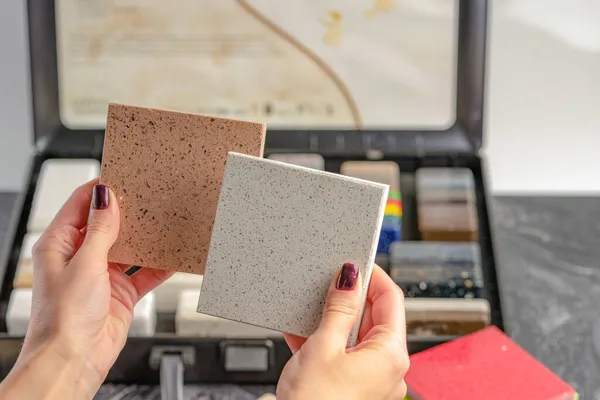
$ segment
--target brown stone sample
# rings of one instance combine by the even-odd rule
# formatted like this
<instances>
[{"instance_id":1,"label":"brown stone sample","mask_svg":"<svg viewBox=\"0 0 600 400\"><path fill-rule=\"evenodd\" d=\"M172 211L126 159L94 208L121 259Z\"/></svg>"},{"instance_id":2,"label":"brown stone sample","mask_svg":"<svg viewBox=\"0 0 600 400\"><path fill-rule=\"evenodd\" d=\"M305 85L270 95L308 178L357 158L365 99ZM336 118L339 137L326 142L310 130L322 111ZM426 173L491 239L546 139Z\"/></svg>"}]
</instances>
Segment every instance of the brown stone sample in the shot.
<instances>
[{"instance_id":1,"label":"brown stone sample","mask_svg":"<svg viewBox=\"0 0 600 400\"><path fill-rule=\"evenodd\" d=\"M418 205L418 222L421 240L428 241L444 241L467 242L473 242L478 240L478 224L477 211L474 203L465 203L461 204L451 203L427 203Z\"/></svg>"},{"instance_id":2,"label":"brown stone sample","mask_svg":"<svg viewBox=\"0 0 600 400\"><path fill-rule=\"evenodd\" d=\"M121 213L120 235L109 253L109 261L146 267L200 274L204 273L205 266L227 155L231 151L262 157L266 128L265 124L130 106L109 104L100 181L114 191L119 201Z\"/></svg>"}]
</instances>

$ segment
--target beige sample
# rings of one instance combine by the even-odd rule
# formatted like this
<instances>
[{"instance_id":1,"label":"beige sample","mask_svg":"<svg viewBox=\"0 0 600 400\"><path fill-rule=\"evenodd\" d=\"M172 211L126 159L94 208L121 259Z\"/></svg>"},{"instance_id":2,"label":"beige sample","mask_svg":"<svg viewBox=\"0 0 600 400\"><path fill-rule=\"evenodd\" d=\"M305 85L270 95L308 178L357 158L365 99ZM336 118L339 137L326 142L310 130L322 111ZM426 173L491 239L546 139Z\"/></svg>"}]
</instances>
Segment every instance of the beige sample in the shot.
<instances>
[{"instance_id":1,"label":"beige sample","mask_svg":"<svg viewBox=\"0 0 600 400\"><path fill-rule=\"evenodd\" d=\"M485 299L425 298L407 298L405 302L406 312L407 333L410 335L425 336L448 335L464 335L484 328L489 325L491 321L490 308L489 302Z\"/></svg>"},{"instance_id":2,"label":"beige sample","mask_svg":"<svg viewBox=\"0 0 600 400\"><path fill-rule=\"evenodd\" d=\"M121 211L121 224L119 237L109 254L109 261L147 267L200 274L204 271L227 154L230 150L262 158L266 126L258 123L130 106L109 104L101 177L101 182L111 188L119 199Z\"/></svg>"},{"instance_id":3,"label":"beige sample","mask_svg":"<svg viewBox=\"0 0 600 400\"><path fill-rule=\"evenodd\" d=\"M32 251L35 244L41 236L41 233L29 233L25 235L22 244L19 259L13 281L13 288L31 288L33 281L33 258Z\"/></svg>"}]
</instances>

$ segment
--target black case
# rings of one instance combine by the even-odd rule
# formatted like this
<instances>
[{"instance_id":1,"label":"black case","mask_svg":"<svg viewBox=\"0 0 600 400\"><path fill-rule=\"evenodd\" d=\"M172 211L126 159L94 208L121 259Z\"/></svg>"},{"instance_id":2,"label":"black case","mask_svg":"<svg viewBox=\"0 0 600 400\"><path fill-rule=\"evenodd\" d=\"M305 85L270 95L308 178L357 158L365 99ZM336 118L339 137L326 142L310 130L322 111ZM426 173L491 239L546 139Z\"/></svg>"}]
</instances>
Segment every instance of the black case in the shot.
<instances>
[{"instance_id":1,"label":"black case","mask_svg":"<svg viewBox=\"0 0 600 400\"><path fill-rule=\"evenodd\" d=\"M491 304L492 324L504 330L491 231L483 161L479 153L482 142L485 76L487 0L460 0L459 9L456 123L445 131L404 130L320 131L316 130L286 131L268 130L264 156L273 153L320 153L325 159L325 170L339 172L342 161L375 159L396 161L403 172L412 172L421 167L465 167L472 170L475 178L480 239L486 296ZM101 158L104 132L100 130L72 131L62 125L59 116L54 0L28 0L35 153L31 161L28 179L16 207L9 233L5 259L0 261L0 342L0 376L5 377L19 354L21 338L6 335L5 316L15 271L41 164L48 158ZM163 333L151 338L130 338L106 381L113 383L158 384L169 369L182 372L173 376L180 379L182 373L186 383L225 383L274 385L290 353L283 340L222 340L178 337L173 334ZM251 350L268 348L267 371L226 371L223 358L231 345ZM453 338L408 338L409 353L417 352ZM173 315L160 315L157 330L173 331ZM415 212L415 199L405 199L405 214Z\"/></svg>"}]
</instances>

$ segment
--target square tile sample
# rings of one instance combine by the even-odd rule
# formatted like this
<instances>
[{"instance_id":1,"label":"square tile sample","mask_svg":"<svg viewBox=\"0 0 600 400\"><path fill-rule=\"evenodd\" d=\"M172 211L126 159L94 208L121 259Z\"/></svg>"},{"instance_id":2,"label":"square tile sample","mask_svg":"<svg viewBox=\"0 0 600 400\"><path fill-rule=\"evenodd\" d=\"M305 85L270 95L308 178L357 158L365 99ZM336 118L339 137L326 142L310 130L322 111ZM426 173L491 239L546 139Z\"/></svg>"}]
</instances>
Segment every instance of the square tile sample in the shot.
<instances>
[{"instance_id":1,"label":"square tile sample","mask_svg":"<svg viewBox=\"0 0 600 400\"><path fill-rule=\"evenodd\" d=\"M314 169L321 170L325 170L325 163L324 159L320 154L312 153L278 153L276 154L272 154L267 158L274 160Z\"/></svg>"},{"instance_id":2,"label":"square tile sample","mask_svg":"<svg viewBox=\"0 0 600 400\"><path fill-rule=\"evenodd\" d=\"M489 302L485 299L480 298L476 299L438 298L407 298L405 302L407 330L407 334L419 336L442 336L446 335L453 336L468 334L487 327L491 321L491 314Z\"/></svg>"},{"instance_id":3,"label":"square tile sample","mask_svg":"<svg viewBox=\"0 0 600 400\"><path fill-rule=\"evenodd\" d=\"M478 222L477 211L473 203L428 203L418 205L418 225L421 239L425 241L449 241L466 242L478 240Z\"/></svg>"},{"instance_id":4,"label":"square tile sample","mask_svg":"<svg viewBox=\"0 0 600 400\"><path fill-rule=\"evenodd\" d=\"M14 279L13 280L13 288L32 288L33 272L33 264L32 251L33 247L40 237L42 233L28 233L24 237L16 270Z\"/></svg>"},{"instance_id":5,"label":"square tile sample","mask_svg":"<svg viewBox=\"0 0 600 400\"><path fill-rule=\"evenodd\" d=\"M199 301L198 312L306 337L314 332L320 320L328 286L337 269L347 262L357 265L363 278L363 306L370 278L388 192L386 185L230 152L228 159L215 222L207 266ZM349 338L349 345L355 344L358 322Z\"/></svg>"},{"instance_id":6,"label":"square tile sample","mask_svg":"<svg viewBox=\"0 0 600 400\"><path fill-rule=\"evenodd\" d=\"M421 400L477 400L481 399L492 400L518 399L539 400L566 400L579 398L575 390L524 350L495 326L492 326L455 340L428 349L410 356L410 368L405 377L410 399Z\"/></svg>"},{"instance_id":7,"label":"square tile sample","mask_svg":"<svg viewBox=\"0 0 600 400\"><path fill-rule=\"evenodd\" d=\"M200 294L200 289L192 290L183 290L179 295L177 309L175 319L176 332L179 336L200 337L225 338L270 338L282 336L280 332L275 331L256 326L203 314L197 312L198 301Z\"/></svg>"},{"instance_id":8,"label":"square tile sample","mask_svg":"<svg viewBox=\"0 0 600 400\"><path fill-rule=\"evenodd\" d=\"M155 293L151 292L138 301L134 308L134 313L131 325L128 334L128 336L140 337L151 336L155 334L157 321Z\"/></svg>"},{"instance_id":9,"label":"square tile sample","mask_svg":"<svg viewBox=\"0 0 600 400\"><path fill-rule=\"evenodd\" d=\"M120 200L121 214L120 236L108 255L110 261L139 266L200 274L204 271L227 153L233 151L262 157L266 127L264 124L199 115L113 104L109 105L102 164L101 181L112 189Z\"/></svg>"},{"instance_id":10,"label":"square tile sample","mask_svg":"<svg viewBox=\"0 0 600 400\"><path fill-rule=\"evenodd\" d=\"M377 254L388 254L393 243L401 240L402 224L402 201L400 187L400 170L397 163L390 161L347 161L342 164L340 170L341 174L380 183L389 185L390 186L382 229L379 240Z\"/></svg>"},{"instance_id":11,"label":"square tile sample","mask_svg":"<svg viewBox=\"0 0 600 400\"><path fill-rule=\"evenodd\" d=\"M190 289L200 289L202 285L203 276L199 275L180 272L177 272L168 279L153 290L156 298L156 307L158 312L162 312L175 313L177 309L177 305L180 293L185 290Z\"/></svg>"},{"instance_id":12,"label":"square tile sample","mask_svg":"<svg viewBox=\"0 0 600 400\"><path fill-rule=\"evenodd\" d=\"M15 289L11 292L7 310L6 318L7 330L10 336L25 336L31 315L32 299L32 289L19 288ZM134 314L128 336L151 336L155 333L156 321L155 299L153 293L149 293L142 298L134 308Z\"/></svg>"},{"instance_id":13,"label":"square tile sample","mask_svg":"<svg viewBox=\"0 0 600 400\"><path fill-rule=\"evenodd\" d=\"M391 277L402 290L407 298L416 297L462 298L483 297L483 273L481 263L480 247L478 243L440 242L428 242L416 241L414 242L395 242L391 248L391 264L389 272Z\"/></svg>"},{"instance_id":14,"label":"square tile sample","mask_svg":"<svg viewBox=\"0 0 600 400\"><path fill-rule=\"evenodd\" d=\"M474 177L472 171L466 168L419 168L416 173L416 185L417 199L419 203L436 202L475 202L475 186Z\"/></svg>"},{"instance_id":15,"label":"square tile sample","mask_svg":"<svg viewBox=\"0 0 600 400\"><path fill-rule=\"evenodd\" d=\"M6 325L8 334L12 336L24 336L27 331L31 313L32 299L32 289L19 288L11 291L6 314Z\"/></svg>"},{"instance_id":16,"label":"square tile sample","mask_svg":"<svg viewBox=\"0 0 600 400\"><path fill-rule=\"evenodd\" d=\"M97 160L91 159L48 159L42 164L39 176L37 182L27 228L29 232L43 232L53 219L56 214L77 187L99 176L100 172L100 164Z\"/></svg>"}]
</instances>

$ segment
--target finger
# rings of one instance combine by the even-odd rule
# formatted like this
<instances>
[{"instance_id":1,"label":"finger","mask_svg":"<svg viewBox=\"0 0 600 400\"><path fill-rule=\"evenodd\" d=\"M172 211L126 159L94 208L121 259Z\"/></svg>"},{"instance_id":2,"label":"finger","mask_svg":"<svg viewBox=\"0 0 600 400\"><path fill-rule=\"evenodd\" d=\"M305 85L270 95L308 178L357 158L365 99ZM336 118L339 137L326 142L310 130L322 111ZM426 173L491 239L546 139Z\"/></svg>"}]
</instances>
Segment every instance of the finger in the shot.
<instances>
[{"instance_id":1,"label":"finger","mask_svg":"<svg viewBox=\"0 0 600 400\"><path fill-rule=\"evenodd\" d=\"M367 301L372 304L371 311L371 315L373 326L381 326L404 337L406 336L406 329L404 299L402 291L390 277L380 267L375 266L372 273L367 297Z\"/></svg>"},{"instance_id":2,"label":"finger","mask_svg":"<svg viewBox=\"0 0 600 400\"><path fill-rule=\"evenodd\" d=\"M33 248L33 254L34 258L44 257L45 261L40 264L46 265L59 270L63 268L66 262L72 258L81 244L82 236L81 230L85 225L87 221L91 196L91 189L97 180L97 178L77 188L61 208Z\"/></svg>"},{"instance_id":3,"label":"finger","mask_svg":"<svg viewBox=\"0 0 600 400\"><path fill-rule=\"evenodd\" d=\"M100 260L107 261L109 250L115 242L118 236L119 228L119 209L116 197L112 191L105 185L99 184L94 186L93 191L89 216L85 238L81 247L78 253L79 256L92 260ZM106 269L106 263L98 263L89 264L102 268Z\"/></svg>"},{"instance_id":4,"label":"finger","mask_svg":"<svg viewBox=\"0 0 600 400\"><path fill-rule=\"evenodd\" d=\"M404 380L402 380L389 398L393 400L403 400L407 398L407 386Z\"/></svg>"},{"instance_id":5,"label":"finger","mask_svg":"<svg viewBox=\"0 0 600 400\"><path fill-rule=\"evenodd\" d=\"M292 353L293 354L295 354L302 346L305 342L306 342L307 338L302 337L286 333L283 334L283 335L286 342Z\"/></svg>"},{"instance_id":6,"label":"finger","mask_svg":"<svg viewBox=\"0 0 600 400\"><path fill-rule=\"evenodd\" d=\"M165 281L174 274L174 272L163 270L147 268L142 268L131 276L130 279L137 292L137 297L136 302L152 290Z\"/></svg>"},{"instance_id":7,"label":"finger","mask_svg":"<svg viewBox=\"0 0 600 400\"><path fill-rule=\"evenodd\" d=\"M110 263L108 267L111 283L112 296L127 308L131 312L142 297L143 297L171 276L173 272L161 270L142 268L133 276L129 276L124 272L119 264L115 263Z\"/></svg>"},{"instance_id":8,"label":"finger","mask_svg":"<svg viewBox=\"0 0 600 400\"><path fill-rule=\"evenodd\" d=\"M336 278L333 279L330 285L325 303L323 314L320 324L315 334L324 341L324 348L331 349L345 349L346 347L349 335L356 321L359 312L361 301L359 268L355 265L350 263L345 263L339 271Z\"/></svg>"},{"instance_id":9,"label":"finger","mask_svg":"<svg viewBox=\"0 0 600 400\"><path fill-rule=\"evenodd\" d=\"M401 381L398 389L399 399L405 399L407 395L408 390L407 385L404 379L401 380L403 381Z\"/></svg>"}]
</instances>

